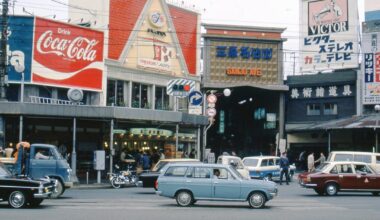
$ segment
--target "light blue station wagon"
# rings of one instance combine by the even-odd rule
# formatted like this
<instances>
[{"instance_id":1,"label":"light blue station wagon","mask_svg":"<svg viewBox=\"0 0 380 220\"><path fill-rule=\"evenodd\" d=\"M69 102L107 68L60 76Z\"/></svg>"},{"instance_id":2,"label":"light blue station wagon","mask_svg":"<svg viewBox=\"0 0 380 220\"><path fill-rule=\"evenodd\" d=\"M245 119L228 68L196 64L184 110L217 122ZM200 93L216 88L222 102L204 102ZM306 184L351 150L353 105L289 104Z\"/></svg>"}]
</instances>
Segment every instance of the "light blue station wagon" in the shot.
<instances>
[{"instance_id":1,"label":"light blue station wagon","mask_svg":"<svg viewBox=\"0 0 380 220\"><path fill-rule=\"evenodd\" d=\"M278 190L275 182L267 181L246 179L230 165L212 164L173 164L168 166L160 175L156 183L157 191L158 195L171 198L175 198L179 206L188 206L192 205L198 200L231 201L247 201L252 208L260 208L264 207L266 202L274 198L277 194Z\"/></svg>"}]
</instances>

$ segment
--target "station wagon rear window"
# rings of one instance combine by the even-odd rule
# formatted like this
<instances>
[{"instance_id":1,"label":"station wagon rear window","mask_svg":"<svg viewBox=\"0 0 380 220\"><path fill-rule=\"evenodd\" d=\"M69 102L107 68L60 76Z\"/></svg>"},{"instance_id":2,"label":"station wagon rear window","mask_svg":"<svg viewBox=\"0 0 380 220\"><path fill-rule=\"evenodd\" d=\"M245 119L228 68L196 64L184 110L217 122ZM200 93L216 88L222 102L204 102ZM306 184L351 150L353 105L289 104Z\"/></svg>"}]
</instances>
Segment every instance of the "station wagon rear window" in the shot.
<instances>
[{"instance_id":1,"label":"station wagon rear window","mask_svg":"<svg viewBox=\"0 0 380 220\"><path fill-rule=\"evenodd\" d=\"M176 167L169 167L166 172L165 175L166 176L178 177L182 177L186 174L188 167L180 167L174 166Z\"/></svg>"},{"instance_id":2,"label":"station wagon rear window","mask_svg":"<svg viewBox=\"0 0 380 220\"><path fill-rule=\"evenodd\" d=\"M354 155L354 161L367 163L371 163L371 155Z\"/></svg>"}]
</instances>

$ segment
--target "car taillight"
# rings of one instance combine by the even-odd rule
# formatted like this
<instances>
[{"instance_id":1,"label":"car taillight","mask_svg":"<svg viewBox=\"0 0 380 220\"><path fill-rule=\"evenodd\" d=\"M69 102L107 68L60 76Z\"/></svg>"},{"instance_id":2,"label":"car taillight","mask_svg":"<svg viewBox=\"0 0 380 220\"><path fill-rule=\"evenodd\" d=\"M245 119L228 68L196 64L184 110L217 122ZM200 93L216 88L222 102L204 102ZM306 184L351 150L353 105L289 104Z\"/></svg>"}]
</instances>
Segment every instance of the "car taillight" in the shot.
<instances>
[{"instance_id":1,"label":"car taillight","mask_svg":"<svg viewBox=\"0 0 380 220\"><path fill-rule=\"evenodd\" d=\"M155 189L158 189L158 180L156 180L155 183Z\"/></svg>"}]
</instances>

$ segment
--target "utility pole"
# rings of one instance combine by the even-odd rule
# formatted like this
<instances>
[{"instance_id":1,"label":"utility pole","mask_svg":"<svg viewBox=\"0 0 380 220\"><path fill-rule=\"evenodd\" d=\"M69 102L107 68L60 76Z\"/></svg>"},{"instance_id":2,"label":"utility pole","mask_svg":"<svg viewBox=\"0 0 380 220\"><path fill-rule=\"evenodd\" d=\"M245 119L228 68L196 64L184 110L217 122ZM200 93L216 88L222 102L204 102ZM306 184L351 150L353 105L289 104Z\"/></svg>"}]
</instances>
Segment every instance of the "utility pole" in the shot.
<instances>
[{"instance_id":1,"label":"utility pole","mask_svg":"<svg viewBox=\"0 0 380 220\"><path fill-rule=\"evenodd\" d=\"M7 58L7 35L8 29L7 31L8 25L8 20L7 22L8 14L8 0L3 0L2 5L2 9L1 30L1 34L0 55L0 101L7 101L6 96L5 78L6 78Z\"/></svg>"}]
</instances>

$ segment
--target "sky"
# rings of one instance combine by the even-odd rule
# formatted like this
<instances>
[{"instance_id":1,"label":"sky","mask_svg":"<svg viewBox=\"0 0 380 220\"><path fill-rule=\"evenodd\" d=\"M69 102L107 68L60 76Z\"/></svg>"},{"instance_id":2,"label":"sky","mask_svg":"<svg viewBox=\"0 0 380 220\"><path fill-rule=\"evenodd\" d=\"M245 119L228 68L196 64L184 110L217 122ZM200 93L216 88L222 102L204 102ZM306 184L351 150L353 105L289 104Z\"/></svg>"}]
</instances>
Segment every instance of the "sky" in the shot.
<instances>
[{"instance_id":1,"label":"sky","mask_svg":"<svg viewBox=\"0 0 380 220\"><path fill-rule=\"evenodd\" d=\"M287 28L282 37L288 39L284 44L285 59L284 57L284 75L293 75L298 69L298 61L297 50L299 50L299 0L209 0L167 0L170 2L180 3L184 2L185 7L194 8L202 14L202 23L228 24L237 25L258 26ZM67 12L67 6L56 2L68 3L68 0L9 0L10 4L10 9L9 13L22 14L27 15L28 13L49 18L53 18L63 21L68 19ZM364 0L358 0L359 8L359 15L362 22L364 14ZM71 4L75 5L73 2L80 0L72 0ZM96 1L103 1L101 0L93 0Z\"/></svg>"}]
</instances>

